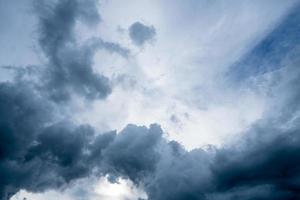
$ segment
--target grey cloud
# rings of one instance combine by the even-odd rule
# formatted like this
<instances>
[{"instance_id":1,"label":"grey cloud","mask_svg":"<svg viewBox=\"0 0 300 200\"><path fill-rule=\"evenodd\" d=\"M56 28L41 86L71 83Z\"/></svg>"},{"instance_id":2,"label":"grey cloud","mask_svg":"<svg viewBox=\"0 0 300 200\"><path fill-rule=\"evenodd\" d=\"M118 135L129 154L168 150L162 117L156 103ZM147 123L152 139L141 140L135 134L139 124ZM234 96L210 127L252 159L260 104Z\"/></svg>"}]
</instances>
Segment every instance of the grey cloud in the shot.
<instances>
[{"instance_id":1,"label":"grey cloud","mask_svg":"<svg viewBox=\"0 0 300 200\"><path fill-rule=\"evenodd\" d=\"M143 126L129 125L118 134L114 131L97 135L90 125L77 125L65 121L57 122L54 108L60 105L55 104L27 81L17 80L13 83L0 83L0 171L0 194L3 199L9 187L15 192L21 189L37 192L64 187L73 181L84 177L108 175L111 182L116 181L120 177L132 180L136 185L143 187L149 198L154 200L171 199L229 200L238 198L249 199L274 199L278 200L299 199L300 183L300 165L299 104L297 100L299 96L298 86L300 71L295 63L280 72L283 81L272 89L277 94L283 94L273 107L277 109L277 115L271 115L259 121L234 144L219 148L213 147L207 150L197 149L186 151L181 145L174 141L167 141L163 136L163 132L158 125L152 125L148 128Z\"/></svg>"},{"instance_id":2,"label":"grey cloud","mask_svg":"<svg viewBox=\"0 0 300 200\"><path fill-rule=\"evenodd\" d=\"M293 99L298 98L299 90L291 89L290 84L298 83L299 71L295 66L287 70L296 74L277 91L275 91L290 97L279 105L278 103L273 107L277 109L278 115L273 115L258 122L238 140L235 144L219 148L214 148L205 151L200 149L188 152L181 148L177 145L176 152L169 142L166 147L169 151L161 151L160 160L157 165L156 170L150 178L145 180L146 185L145 189L150 199L206 199L210 200L253 199L299 199L300 183L299 152L300 154L299 115L296 109L287 115L280 110L286 110L289 104L293 107L300 104ZM285 118L287 124L283 124L282 118ZM289 73L285 75L292 76Z\"/></svg>"},{"instance_id":3,"label":"grey cloud","mask_svg":"<svg viewBox=\"0 0 300 200\"><path fill-rule=\"evenodd\" d=\"M148 26L143 24L139 22L134 22L129 28L129 35L134 44L138 46L143 46L145 43L150 41L153 40L154 36L156 35L156 31L154 27L152 26Z\"/></svg>"},{"instance_id":4,"label":"grey cloud","mask_svg":"<svg viewBox=\"0 0 300 200\"><path fill-rule=\"evenodd\" d=\"M104 152L104 156L106 164L107 164L106 169L109 174L116 176L120 175L126 178L128 178L137 183L145 177L153 172L156 164L159 158L159 153L157 147L162 138L162 131L158 125L151 125L149 129L145 127L138 127L134 125L128 125L118 136Z\"/></svg>"},{"instance_id":5,"label":"grey cloud","mask_svg":"<svg viewBox=\"0 0 300 200\"><path fill-rule=\"evenodd\" d=\"M129 49L125 48L121 46L117 43L109 42L104 41L100 39L95 40L97 41L96 44L98 44L99 48L102 48L106 50L111 53L116 53L126 58L127 57L131 54L130 53Z\"/></svg>"},{"instance_id":6,"label":"grey cloud","mask_svg":"<svg viewBox=\"0 0 300 200\"><path fill-rule=\"evenodd\" d=\"M69 122L62 121L56 123L55 110L55 105L44 96L25 82L17 82L13 83L1 83L0 86L0 170L0 199L4 199L8 191L16 192L20 189L24 189L35 192L41 192L47 189L60 187L75 179L85 177L91 173L91 165L88 164L90 160L85 152L89 150L91 141L94 136L94 131L89 125L81 125L77 126Z\"/></svg>"},{"instance_id":7,"label":"grey cloud","mask_svg":"<svg viewBox=\"0 0 300 200\"><path fill-rule=\"evenodd\" d=\"M3 83L0 87L0 108L1 112L0 123L0 139L0 163L1 173L0 190L1 198L3 198L4 192L4 187L11 185L22 185L22 181L17 180L23 178L26 182L28 168L30 168L30 166L20 164L22 161L21 157L23 157L32 141L32 138L36 137L40 128L48 121L51 119L51 115L44 115L44 113L49 113L51 106L46 101L44 102L40 97L32 98L33 96L37 96L29 87L19 83L12 84L8 83Z\"/></svg>"},{"instance_id":8,"label":"grey cloud","mask_svg":"<svg viewBox=\"0 0 300 200\"><path fill-rule=\"evenodd\" d=\"M92 39L83 45L78 45L74 35L74 27L76 22L80 20L89 25L97 25L101 18L96 9L97 1L91 0L87 1L75 0L77 1L65 0L56 2L50 1L35 1L35 8L39 17L39 43L41 48L49 61L47 68L42 79L45 83L45 89L52 99L58 102L68 100L73 92L89 99L99 99L104 98L110 94L112 89L108 78L95 72L92 67L93 56L98 49L104 49L112 53L117 53L124 57L128 57L129 50L118 45L120 44L104 41L100 38L96 39Z\"/></svg>"},{"instance_id":9,"label":"grey cloud","mask_svg":"<svg viewBox=\"0 0 300 200\"><path fill-rule=\"evenodd\" d=\"M95 131L88 125L75 125L70 122L66 121L57 122L55 110L58 105L53 103L47 96L40 92L28 82L21 80L17 80L13 83L0 83L0 173L1 178L0 183L0 196L2 200L7 193L8 188L12 188L14 193L20 189L24 189L35 192L41 192L48 189L53 189L61 187L69 183L73 180L91 175L95 169L100 175L109 174L112 176L121 176L137 181L142 180L142 178L153 171L158 158L158 153L153 149L161 139L162 130L156 125L152 125L149 130L145 127L138 127L134 125L130 125L117 135L114 131L99 135L95 138Z\"/></svg>"},{"instance_id":10,"label":"grey cloud","mask_svg":"<svg viewBox=\"0 0 300 200\"><path fill-rule=\"evenodd\" d=\"M84 177L109 175L111 181L116 181L118 176L129 179L145 189L150 199L158 200L165 199L188 199L227 200L239 198L248 199L298 199L300 187L300 171L299 166L300 144L298 115L284 115L295 122L283 129L277 126L282 116L267 118L259 122L242 137L238 143L223 148L199 149L187 151L178 143L164 139L162 129L157 125L152 125L148 128L134 125L129 125L117 135L115 131L95 135L93 128L87 125L75 125L65 122L53 122L51 104L45 96L33 95L36 91L23 83L2 83L0 92L1 130L0 134L1 140L0 174L2 178L0 182L1 197L4 197L5 190L8 186L17 190L22 189L37 192L64 186L74 180ZM299 92L292 90L285 94L290 96L278 109L278 113L291 103L300 105L294 99ZM299 73L278 89L287 89L299 77Z\"/></svg>"},{"instance_id":11,"label":"grey cloud","mask_svg":"<svg viewBox=\"0 0 300 200\"><path fill-rule=\"evenodd\" d=\"M112 176L120 176L132 179L138 181L148 174L153 171L158 158L158 153L153 149L161 139L162 130L156 125L152 125L149 130L145 127L138 127L132 124L126 128L118 135L114 132L109 132L95 137L93 128L87 125L75 125L70 122L62 121L57 123L54 117L55 114L52 108L53 104L47 100L46 96L41 96L36 89L28 87L23 81L19 83L0 83L0 109L1 113L0 122L0 174L1 178L0 185L0 196L3 200L8 192L7 188L13 188L14 193L20 189L24 189L34 192L41 192L48 189L53 189L61 187L69 183L73 180L91 175L93 171L97 170L100 175L109 174Z\"/></svg>"}]
</instances>

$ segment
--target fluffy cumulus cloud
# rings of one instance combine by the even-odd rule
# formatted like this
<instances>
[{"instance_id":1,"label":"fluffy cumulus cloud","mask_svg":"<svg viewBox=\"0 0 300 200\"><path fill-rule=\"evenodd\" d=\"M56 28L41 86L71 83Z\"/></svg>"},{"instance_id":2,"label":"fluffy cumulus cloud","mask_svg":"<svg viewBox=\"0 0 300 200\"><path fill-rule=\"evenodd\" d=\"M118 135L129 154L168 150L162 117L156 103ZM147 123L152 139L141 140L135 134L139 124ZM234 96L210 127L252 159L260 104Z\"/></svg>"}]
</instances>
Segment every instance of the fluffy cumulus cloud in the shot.
<instances>
[{"instance_id":1,"label":"fluffy cumulus cloud","mask_svg":"<svg viewBox=\"0 0 300 200\"><path fill-rule=\"evenodd\" d=\"M142 65L147 48L139 55L135 55L135 48L131 48L130 39L136 46L142 46L153 39L159 32L153 27L137 22L130 25L128 39L119 26L117 32L121 35L108 37L106 31L98 30L87 39L78 39L78 31L96 27L110 27L102 20L109 19L108 15L101 16L98 12L98 2L93 0L62 0L58 1L33 1L33 9L37 22L37 43L44 61L36 65L24 66L3 66L2 70L13 71L13 78L0 82L0 199L6 200L18 193L37 194L43 195L37 199L52 199L46 196L52 191L59 191L62 196L51 198L74 199L124 199L175 200L211 200L254 199L295 200L300 198L300 105L299 101L300 61L298 57L300 44L299 5L292 1L293 9L289 8L272 29L265 33L263 38L240 56L239 62L230 63L218 76L223 78L221 83L233 90L252 90L264 97L267 104L261 116L246 127L235 138L220 146L208 145L188 150L180 141L172 140L170 131L157 123L147 125L128 124L121 129L108 131L92 125L81 118L73 118L72 115L81 115L83 111L80 108L96 102L109 108L109 112L96 113L103 119L113 115L114 105L110 106L115 93L126 95L138 102L136 93L143 94L143 98L152 98L142 106L151 106L153 101L166 100L160 97L168 87L158 91L156 89L161 83L154 84L153 88L145 88L154 79L147 80L146 71L121 73L111 74L104 70L100 73L95 69L96 54L101 52L108 58L136 66ZM172 116L171 124L185 124L173 109L168 115ZM115 76L133 78L132 85L125 87L122 81L115 81ZM116 112L123 117L123 106ZM98 187L91 193L92 183ZM194 117L185 112L185 119ZM142 79L136 79L137 75L144 75ZM70 192L72 187L77 187L76 191ZM62 195L64 191L69 192L68 196ZM100 191L101 195L96 195L94 191ZM190 2L192 6L193 11L195 2ZM148 114L143 112L139 117ZM181 102L188 103L185 98ZM82 181L82 186L76 186ZM125 97L118 100L123 102ZM128 90L135 91L128 94ZM118 187L111 188L112 184Z\"/></svg>"}]
</instances>

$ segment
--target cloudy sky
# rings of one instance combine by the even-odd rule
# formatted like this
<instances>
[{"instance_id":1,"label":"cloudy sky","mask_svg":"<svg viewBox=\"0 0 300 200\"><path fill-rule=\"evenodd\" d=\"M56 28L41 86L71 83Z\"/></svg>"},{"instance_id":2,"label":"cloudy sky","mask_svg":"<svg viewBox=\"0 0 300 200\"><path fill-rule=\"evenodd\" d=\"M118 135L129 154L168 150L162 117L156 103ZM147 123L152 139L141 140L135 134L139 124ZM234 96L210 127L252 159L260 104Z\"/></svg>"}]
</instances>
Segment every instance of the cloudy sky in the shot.
<instances>
[{"instance_id":1,"label":"cloudy sky","mask_svg":"<svg viewBox=\"0 0 300 200\"><path fill-rule=\"evenodd\" d=\"M57 200L231 200L235 199L254 200L293 200L300 199L300 0L292 0L119 0L0 0L0 200Z\"/></svg>"}]
</instances>

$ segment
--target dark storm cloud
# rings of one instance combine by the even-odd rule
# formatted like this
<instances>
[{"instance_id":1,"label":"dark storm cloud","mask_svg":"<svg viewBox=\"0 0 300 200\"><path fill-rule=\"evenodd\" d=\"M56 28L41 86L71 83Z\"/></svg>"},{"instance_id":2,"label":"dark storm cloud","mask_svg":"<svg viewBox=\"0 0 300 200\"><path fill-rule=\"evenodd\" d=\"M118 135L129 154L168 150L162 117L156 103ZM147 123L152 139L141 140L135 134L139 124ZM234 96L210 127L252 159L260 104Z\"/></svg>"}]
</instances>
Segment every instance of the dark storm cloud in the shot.
<instances>
[{"instance_id":1,"label":"dark storm cloud","mask_svg":"<svg viewBox=\"0 0 300 200\"><path fill-rule=\"evenodd\" d=\"M273 115L258 122L235 143L231 145L220 148L211 148L207 150L197 149L188 152L183 149L177 144L171 146L171 143L167 143L164 147L165 151L161 151L160 159L156 167L154 174L144 180L145 188L150 199L196 199L219 200L244 199L274 199L278 200L295 199L300 199L300 149L299 102L294 101L299 98L299 72L298 65L290 66L286 69L285 79L290 79L278 88L281 88L275 93L285 95L283 102L278 101L274 107L278 113L276 116ZM283 111L290 107L297 108L287 113ZM291 85L297 85L298 89L292 88Z\"/></svg>"},{"instance_id":2,"label":"dark storm cloud","mask_svg":"<svg viewBox=\"0 0 300 200\"><path fill-rule=\"evenodd\" d=\"M74 179L85 176L90 172L89 166L85 162L87 159L84 152L88 147L89 141L93 136L94 130L87 125L77 126L71 124L63 121L59 123L55 123L55 112L56 106L31 86L30 82L17 81L13 83L0 83L0 90L0 178L0 199L4 199L8 192L16 192L22 188L31 191L39 192L49 188L56 188L65 184Z\"/></svg>"},{"instance_id":3,"label":"dark storm cloud","mask_svg":"<svg viewBox=\"0 0 300 200\"><path fill-rule=\"evenodd\" d=\"M57 2L51 1L35 1L35 9L39 17L39 43L41 48L49 61L46 71L42 80L46 81L46 89L48 94L56 101L63 101L68 100L73 92L89 99L95 99L104 98L111 93L111 87L108 78L95 72L92 67L93 56L98 49L104 49L109 52L119 54L124 57L128 57L129 51L125 48L121 47L119 44L105 41L99 38L88 41L87 44L79 45L75 38L74 28L77 21L81 21L88 25L96 26L101 18L97 11L97 1L91 0L86 1L76 0L62 0Z\"/></svg>"},{"instance_id":4,"label":"dark storm cloud","mask_svg":"<svg viewBox=\"0 0 300 200\"><path fill-rule=\"evenodd\" d=\"M162 138L161 136L162 132L158 125L153 125L149 128L130 125L126 128L118 135L114 132L109 132L95 137L93 128L88 125L76 125L66 121L56 122L55 117L55 113L53 108L54 104L24 82L0 83L0 110L1 114L0 121L0 195L1 199L5 198L8 192L16 193L19 189L24 189L35 192L41 192L48 189L53 189L61 187L76 179L89 176L96 170L100 175L109 174L113 177L121 176L132 179L134 181L142 181L144 176L145 177L154 171L154 167L158 160L158 153L155 148Z\"/></svg>"},{"instance_id":5,"label":"dark storm cloud","mask_svg":"<svg viewBox=\"0 0 300 200\"><path fill-rule=\"evenodd\" d=\"M57 123L56 109L60 108L59 104L57 105L42 92L36 88L34 83L20 78L23 75L17 75L14 82L0 84L0 175L0 195L1 199L6 198L9 192L13 194L19 190L24 189L34 192L39 192L64 186L74 180L92 175L92 171L97 171L98 175L110 174L110 178L120 176L131 179L137 182L142 181L144 177L153 173L156 164L159 158L159 153L155 148L162 139L162 132L159 126L153 125L149 128L130 125L117 135L114 131L98 135L96 138L93 128L88 125L76 125L64 120Z\"/></svg>"},{"instance_id":6,"label":"dark storm cloud","mask_svg":"<svg viewBox=\"0 0 300 200\"><path fill-rule=\"evenodd\" d=\"M236 196L245 199L298 199L300 196L300 173L300 169L299 165L300 159L299 153L300 151L299 128L293 133L282 133L277 137L268 139L271 141L249 143L252 145L245 150L240 150L244 153L236 152L231 152L226 150L218 154L216 163L214 167L214 171L216 174L216 187L225 193L231 191L231 196ZM266 188L263 193L258 192L252 188ZM279 130L272 130L276 133Z\"/></svg>"},{"instance_id":7,"label":"dark storm cloud","mask_svg":"<svg viewBox=\"0 0 300 200\"><path fill-rule=\"evenodd\" d=\"M151 41L154 37L156 35L156 31L154 27L152 26L148 26L143 24L139 22L134 22L129 28L129 35L131 39L135 45L140 46L144 45L145 43Z\"/></svg>"},{"instance_id":8,"label":"dark storm cloud","mask_svg":"<svg viewBox=\"0 0 300 200\"><path fill-rule=\"evenodd\" d=\"M0 131L1 129L0 138L0 174L1 172L0 192L2 198L5 187L11 184L15 185L17 184L21 185L23 181L19 181L20 177L26 178L27 170L26 166L18 165L19 158L23 156L26 152L26 148L31 144L33 138L37 135L40 128L45 123L51 118L51 115L43 115L48 112L51 108L48 104L38 97L32 98L33 96L37 96L29 87L19 83L2 83L0 86L0 110L1 114L0 121Z\"/></svg>"},{"instance_id":9,"label":"dark storm cloud","mask_svg":"<svg viewBox=\"0 0 300 200\"><path fill-rule=\"evenodd\" d=\"M138 127L134 125L128 125L118 136L111 144L103 153L104 155L106 165L106 169L111 175L118 176L123 176L130 179L136 183L141 180L145 177L153 172L156 164L159 158L159 153L157 147L162 138L162 131L158 125L151 125L149 129L145 127Z\"/></svg>"},{"instance_id":10,"label":"dark storm cloud","mask_svg":"<svg viewBox=\"0 0 300 200\"><path fill-rule=\"evenodd\" d=\"M72 181L84 177L109 175L109 181L117 181L118 177L128 178L141 187L147 192L149 199L159 200L166 199L182 200L187 199L227 200L236 199L299 199L300 183L300 151L299 116L296 109L287 115L283 112L289 104L294 108L298 108L299 104L295 99L299 96L299 90L295 91L290 84L299 83L300 70L293 66L281 75L289 77L288 81L277 87L279 93L285 94L284 101L276 105L278 115L266 118L258 122L234 144L223 148L195 149L187 152L178 142L164 140L162 129L157 125L152 125L148 128L134 125L129 125L117 135L115 131L95 135L93 128L87 125L75 125L66 121L57 122L52 119L55 114L52 108L53 103L25 83L2 83L0 89L1 133L0 174L2 178L0 182L0 190L3 198L7 188L13 188L16 192L20 189L36 192L65 186ZM293 69L293 77L289 72ZM285 117L285 122L281 119Z\"/></svg>"}]
</instances>

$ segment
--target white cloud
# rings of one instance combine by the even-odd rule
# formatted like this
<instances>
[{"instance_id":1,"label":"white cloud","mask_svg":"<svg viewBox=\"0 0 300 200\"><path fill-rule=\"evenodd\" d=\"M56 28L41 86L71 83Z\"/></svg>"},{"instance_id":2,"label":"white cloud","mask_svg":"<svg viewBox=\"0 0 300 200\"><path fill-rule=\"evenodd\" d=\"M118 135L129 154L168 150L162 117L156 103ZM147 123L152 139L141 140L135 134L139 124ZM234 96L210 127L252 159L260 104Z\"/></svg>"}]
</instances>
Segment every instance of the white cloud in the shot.
<instances>
[{"instance_id":1,"label":"white cloud","mask_svg":"<svg viewBox=\"0 0 300 200\"><path fill-rule=\"evenodd\" d=\"M100 35L107 40L116 41L131 49L133 55L128 60L101 52L95 56L95 69L113 79L119 76L125 77L133 84L129 88L117 84L112 94L105 101L97 102L86 110L86 105L82 105L82 111L75 119L91 123L101 130L121 129L128 123L142 124L159 123L169 134L170 139L175 139L182 143L189 149L210 143L220 145L233 134L241 131L260 118L265 108L266 102L265 95L245 87L237 91L225 85L224 72L236 61L248 51L270 31L275 27L296 1L255 1L171 1L138 1L132 0L124 2L111 0L102 2L100 8L103 22L93 34ZM156 41L140 50L132 45L128 35L127 28L135 21L141 21L154 26L157 31ZM169 119L174 115L178 118L177 123Z\"/></svg>"},{"instance_id":2,"label":"white cloud","mask_svg":"<svg viewBox=\"0 0 300 200\"><path fill-rule=\"evenodd\" d=\"M139 198L147 198L146 194L140 189L133 185L132 181L122 179L118 179L118 183L110 183L107 179L107 177L103 177L97 180L93 178L87 179L83 179L74 183L69 187L65 189L59 190L52 190L46 191L42 193L33 193L22 190L20 191L11 198L11 200L24 200L25 197L28 200L55 200L59 199L70 200L95 200L99 199L104 200L136 200Z\"/></svg>"}]
</instances>

